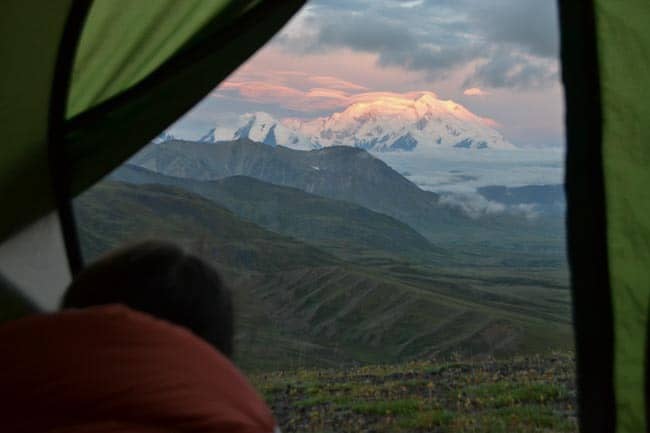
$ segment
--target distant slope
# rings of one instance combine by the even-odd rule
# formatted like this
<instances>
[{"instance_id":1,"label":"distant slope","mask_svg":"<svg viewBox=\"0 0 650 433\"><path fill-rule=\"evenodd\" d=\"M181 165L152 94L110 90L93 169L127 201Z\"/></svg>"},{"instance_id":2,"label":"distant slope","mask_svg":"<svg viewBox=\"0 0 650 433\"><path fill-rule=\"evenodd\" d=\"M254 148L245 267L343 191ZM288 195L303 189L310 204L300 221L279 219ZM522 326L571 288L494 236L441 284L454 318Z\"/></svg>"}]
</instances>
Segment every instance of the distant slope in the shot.
<instances>
[{"instance_id":1,"label":"distant slope","mask_svg":"<svg viewBox=\"0 0 650 433\"><path fill-rule=\"evenodd\" d=\"M420 234L402 222L390 217L351 203L310 194L298 189L270 184L250 177L234 176L216 181L199 181L166 176L135 166L126 164L110 175L112 179L139 184L156 184L176 186L203 196L229 209L239 216L275 232L281 233L335 252L338 256L351 257L365 254L371 251L429 261L438 259L444 252L434 246Z\"/></svg>"},{"instance_id":2,"label":"distant slope","mask_svg":"<svg viewBox=\"0 0 650 433\"><path fill-rule=\"evenodd\" d=\"M169 141L148 146L131 160L132 164L170 176L203 180L214 180L237 175L249 176L269 183L297 188L313 194L358 204L373 211L388 215L409 225L439 247L473 250L482 249L490 256L496 251L515 255L515 260L528 260L519 253L534 251L549 251L555 261L563 261L564 242L562 228L545 224L535 224L520 216L502 214L486 215L480 218L471 218L459 208L440 203L438 195L421 189L382 161L361 149L341 146L309 151L294 150L278 146L274 147L244 139L235 141L214 143L201 143L181 141Z\"/></svg>"},{"instance_id":3,"label":"distant slope","mask_svg":"<svg viewBox=\"0 0 650 433\"><path fill-rule=\"evenodd\" d=\"M169 239L183 244L222 266L232 268L267 272L271 271L297 269L316 263L333 265L339 262L332 256L296 240L270 232L254 224L242 220L228 210L210 201L177 188L155 185L134 186L126 183L105 181L95 186L76 199L75 208L83 252L86 259L91 259L110 249L125 243L146 239Z\"/></svg>"},{"instance_id":4,"label":"distant slope","mask_svg":"<svg viewBox=\"0 0 650 433\"><path fill-rule=\"evenodd\" d=\"M470 355L538 352L552 348L569 348L571 343L569 292L555 283L555 279L537 274L495 274L495 270L470 276L463 270L442 272L435 267L401 266L360 266L341 261L319 249L288 237L273 233L247 221L209 200L175 187L104 181L78 197L75 205L84 255L89 259L125 242L152 237L174 240L217 266L235 292L238 334L237 338L238 360L244 366L263 369L282 369L292 366L320 366L350 365L368 362L388 362L460 352Z\"/></svg>"},{"instance_id":5,"label":"distant slope","mask_svg":"<svg viewBox=\"0 0 650 433\"><path fill-rule=\"evenodd\" d=\"M361 149L340 146L311 151L300 151L279 146L274 147L244 139L234 141L214 143L199 143L175 140L149 146L131 159L130 163L165 175L202 180L214 180L237 175L249 176L274 184L298 188L310 193L360 204L372 210L384 213L389 209L392 213L413 212L419 209L427 209L437 204L438 196L434 193L423 191L383 162Z\"/></svg>"},{"instance_id":6,"label":"distant slope","mask_svg":"<svg viewBox=\"0 0 650 433\"><path fill-rule=\"evenodd\" d=\"M201 143L178 141L170 141L149 146L129 161L135 165L170 176L207 180L214 180L237 175L249 176L270 183L297 188L310 193L359 204L371 210L392 216L417 228L429 226L442 222L455 223L470 220L460 211L438 204L439 197L434 193L422 190L383 162L361 149L340 146L311 151L301 151L280 147L274 147L244 139L235 141L214 143Z\"/></svg>"}]
</instances>

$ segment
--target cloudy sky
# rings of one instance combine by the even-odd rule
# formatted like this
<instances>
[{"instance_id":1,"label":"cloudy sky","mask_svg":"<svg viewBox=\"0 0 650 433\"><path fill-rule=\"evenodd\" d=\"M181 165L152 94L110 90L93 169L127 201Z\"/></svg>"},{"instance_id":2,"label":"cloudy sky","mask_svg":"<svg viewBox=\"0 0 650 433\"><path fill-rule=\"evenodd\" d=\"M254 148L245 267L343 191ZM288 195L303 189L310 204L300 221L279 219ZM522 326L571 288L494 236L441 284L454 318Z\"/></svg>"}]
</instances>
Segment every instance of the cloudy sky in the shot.
<instances>
[{"instance_id":1,"label":"cloudy sky","mask_svg":"<svg viewBox=\"0 0 650 433\"><path fill-rule=\"evenodd\" d=\"M252 111L266 111L278 117L312 118L338 111L355 101L372 98L383 93L411 94L421 91L435 92L441 99L451 99L464 105L480 116L493 118L507 139L521 146L561 146L563 142L563 98L559 77L558 46L559 42L556 0L313 0L308 3L275 38L232 75L172 129L173 133L190 137L198 136L218 120L225 121L231 116Z\"/></svg>"}]
</instances>

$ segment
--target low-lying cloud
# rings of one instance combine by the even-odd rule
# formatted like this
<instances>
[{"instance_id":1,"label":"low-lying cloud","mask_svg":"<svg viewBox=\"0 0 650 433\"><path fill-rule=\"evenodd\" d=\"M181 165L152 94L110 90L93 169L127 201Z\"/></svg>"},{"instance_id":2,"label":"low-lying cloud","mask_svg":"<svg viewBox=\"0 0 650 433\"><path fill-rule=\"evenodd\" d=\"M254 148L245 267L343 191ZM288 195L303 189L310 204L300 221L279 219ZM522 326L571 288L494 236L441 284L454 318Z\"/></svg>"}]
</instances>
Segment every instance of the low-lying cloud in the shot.
<instances>
[{"instance_id":1,"label":"low-lying cloud","mask_svg":"<svg viewBox=\"0 0 650 433\"><path fill-rule=\"evenodd\" d=\"M542 213L540 207L535 204L525 204L507 205L494 201L489 200L477 193L445 193L440 196L440 203L446 206L459 209L472 218L477 219L483 217L504 214L526 218L528 220L536 220Z\"/></svg>"}]
</instances>

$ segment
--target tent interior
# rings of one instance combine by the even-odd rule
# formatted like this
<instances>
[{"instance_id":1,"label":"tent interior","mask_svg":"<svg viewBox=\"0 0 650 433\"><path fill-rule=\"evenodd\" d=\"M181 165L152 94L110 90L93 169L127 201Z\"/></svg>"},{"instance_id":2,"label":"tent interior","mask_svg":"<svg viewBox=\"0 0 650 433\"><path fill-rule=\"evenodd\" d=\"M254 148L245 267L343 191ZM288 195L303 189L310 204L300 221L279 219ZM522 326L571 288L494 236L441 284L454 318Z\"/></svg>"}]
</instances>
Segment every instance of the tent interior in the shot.
<instances>
[{"instance_id":1,"label":"tent interior","mask_svg":"<svg viewBox=\"0 0 650 433\"><path fill-rule=\"evenodd\" d=\"M303 5L303 0L160 0L141 2L126 0L62 0L47 3L5 0L0 18L0 52L4 58L0 84L3 151L0 160L0 192L5 204L0 215L0 320L5 321L38 312L56 310L65 287L85 265L73 208L73 200L137 152L194 105L267 42ZM559 0L561 76L565 91L567 152L565 186L567 202L566 223L577 371L578 423L582 432L646 432L647 404L647 343L650 284L650 218L650 177L648 149L650 138L650 35L646 28L650 20L650 4L644 0Z\"/></svg>"}]
</instances>

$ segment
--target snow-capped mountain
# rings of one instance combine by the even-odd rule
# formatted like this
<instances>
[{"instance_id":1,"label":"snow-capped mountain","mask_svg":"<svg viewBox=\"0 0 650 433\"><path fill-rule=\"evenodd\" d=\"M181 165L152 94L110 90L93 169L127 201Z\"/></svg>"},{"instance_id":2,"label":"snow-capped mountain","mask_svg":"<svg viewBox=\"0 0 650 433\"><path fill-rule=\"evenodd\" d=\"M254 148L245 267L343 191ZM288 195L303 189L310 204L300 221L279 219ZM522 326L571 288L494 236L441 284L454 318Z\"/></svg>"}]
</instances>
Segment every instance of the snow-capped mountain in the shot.
<instances>
[{"instance_id":1,"label":"snow-capped mountain","mask_svg":"<svg viewBox=\"0 0 650 433\"><path fill-rule=\"evenodd\" d=\"M199 139L200 142L211 142L228 141L243 138L247 138L253 141L260 142L273 146L280 145L299 150L311 150L321 147L314 145L312 141L297 131L291 129L267 113L258 112L256 113L248 113L239 117L238 121L233 124L215 126Z\"/></svg>"},{"instance_id":2,"label":"snow-capped mountain","mask_svg":"<svg viewBox=\"0 0 650 433\"><path fill-rule=\"evenodd\" d=\"M510 149L515 148L494 128L495 123L489 119L477 116L464 107L450 100L440 100L434 93L427 92L414 99L395 96L382 96L371 100L354 103L341 112L311 120L289 119L277 120L266 113L245 114L233 125L219 125L208 132L200 141L212 142L246 138L272 145L281 145L295 149L306 150L339 145L356 147L379 152L402 151L424 151L433 148L496 149Z\"/></svg>"}]
</instances>

